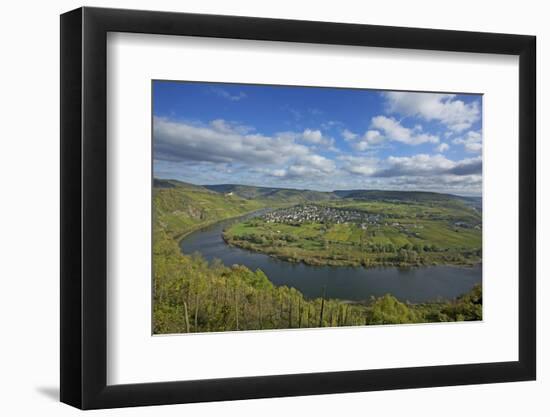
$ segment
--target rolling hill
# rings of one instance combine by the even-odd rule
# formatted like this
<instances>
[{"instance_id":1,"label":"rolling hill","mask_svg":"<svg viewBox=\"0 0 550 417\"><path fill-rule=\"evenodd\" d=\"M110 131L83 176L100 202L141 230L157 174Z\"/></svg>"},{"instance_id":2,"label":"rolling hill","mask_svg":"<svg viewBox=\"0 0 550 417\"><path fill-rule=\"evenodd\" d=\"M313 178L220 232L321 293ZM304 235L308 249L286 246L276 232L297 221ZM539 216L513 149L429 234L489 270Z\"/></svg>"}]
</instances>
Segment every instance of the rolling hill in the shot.
<instances>
[{"instance_id":1,"label":"rolling hill","mask_svg":"<svg viewBox=\"0 0 550 417\"><path fill-rule=\"evenodd\" d=\"M165 231L173 237L178 238L196 229L221 220L241 215L265 207L262 203L256 200L246 199L233 194L229 195L216 192L203 187L174 180L163 180L155 179L153 191L153 214L155 229Z\"/></svg>"},{"instance_id":2,"label":"rolling hill","mask_svg":"<svg viewBox=\"0 0 550 417\"><path fill-rule=\"evenodd\" d=\"M466 197L449 194L419 191L398 191L376 190L337 190L329 192L283 188L266 187L230 184L221 184L217 185L205 185L202 187L216 192L225 194L232 193L246 199L258 199L292 203L315 202L343 199L347 199L372 201L434 203L461 202L471 207L481 209L481 197Z\"/></svg>"},{"instance_id":3,"label":"rolling hill","mask_svg":"<svg viewBox=\"0 0 550 417\"><path fill-rule=\"evenodd\" d=\"M205 185L204 187L210 190L226 194L232 193L246 199L252 199L265 200L280 203L292 203L315 202L338 199L339 197L333 193L308 190L304 190L283 188L261 187L244 185L228 184L221 184L219 185Z\"/></svg>"},{"instance_id":4,"label":"rolling hill","mask_svg":"<svg viewBox=\"0 0 550 417\"><path fill-rule=\"evenodd\" d=\"M377 190L337 190L332 192L341 198L348 199L371 201L402 202L431 203L439 203L460 202L472 207L481 209L481 197L466 197L449 194L432 192L416 191L399 191Z\"/></svg>"}]
</instances>

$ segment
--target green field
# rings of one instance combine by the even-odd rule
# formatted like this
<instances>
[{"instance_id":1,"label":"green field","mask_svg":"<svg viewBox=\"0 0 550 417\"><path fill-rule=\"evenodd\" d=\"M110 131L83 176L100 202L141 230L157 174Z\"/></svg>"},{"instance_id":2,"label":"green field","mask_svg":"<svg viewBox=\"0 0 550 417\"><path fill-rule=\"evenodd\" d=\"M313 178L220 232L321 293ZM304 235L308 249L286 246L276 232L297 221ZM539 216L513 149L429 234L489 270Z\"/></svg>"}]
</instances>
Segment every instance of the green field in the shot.
<instances>
[{"instance_id":1,"label":"green field","mask_svg":"<svg viewBox=\"0 0 550 417\"><path fill-rule=\"evenodd\" d=\"M333 265L374 266L387 265L414 266L444 264L451 265L472 265L481 262L481 218L478 212L458 202L448 204L356 201L322 203L324 206L366 213L371 216L379 216L379 220L370 223L350 222L269 222L262 218L255 218L231 226L223 235L229 244L264 253L289 261L303 262L314 265ZM295 212L299 212L301 206L296 206Z\"/></svg>"}]
</instances>

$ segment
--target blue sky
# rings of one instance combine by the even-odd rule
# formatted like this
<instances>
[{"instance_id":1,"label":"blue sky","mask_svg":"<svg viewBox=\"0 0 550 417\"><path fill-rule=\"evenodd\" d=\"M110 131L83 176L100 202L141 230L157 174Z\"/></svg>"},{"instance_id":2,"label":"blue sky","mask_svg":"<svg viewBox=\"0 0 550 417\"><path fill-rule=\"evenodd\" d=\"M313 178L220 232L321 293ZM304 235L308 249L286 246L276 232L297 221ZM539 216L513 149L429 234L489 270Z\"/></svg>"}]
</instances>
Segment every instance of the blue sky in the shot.
<instances>
[{"instance_id":1,"label":"blue sky","mask_svg":"<svg viewBox=\"0 0 550 417\"><path fill-rule=\"evenodd\" d=\"M482 95L446 94L349 89L153 81L153 96L154 176L161 178L173 178L196 184L229 183L322 190L353 189L423 190L469 195L481 195Z\"/></svg>"}]
</instances>

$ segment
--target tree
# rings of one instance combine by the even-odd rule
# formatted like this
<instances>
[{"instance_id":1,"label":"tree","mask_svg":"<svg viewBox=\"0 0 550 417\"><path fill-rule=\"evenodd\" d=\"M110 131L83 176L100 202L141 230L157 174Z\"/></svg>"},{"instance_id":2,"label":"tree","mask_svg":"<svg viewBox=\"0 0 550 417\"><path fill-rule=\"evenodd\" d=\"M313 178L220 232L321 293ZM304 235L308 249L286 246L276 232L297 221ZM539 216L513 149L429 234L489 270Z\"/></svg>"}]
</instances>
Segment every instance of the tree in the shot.
<instances>
[{"instance_id":1,"label":"tree","mask_svg":"<svg viewBox=\"0 0 550 417\"><path fill-rule=\"evenodd\" d=\"M402 248L402 249L399 250L398 255L398 260L402 262L407 262L408 260L408 251Z\"/></svg>"},{"instance_id":2,"label":"tree","mask_svg":"<svg viewBox=\"0 0 550 417\"><path fill-rule=\"evenodd\" d=\"M406 305L400 302L394 297L389 294L387 294L376 300L369 308L367 315L368 324L390 324L413 323L420 321L418 315Z\"/></svg>"},{"instance_id":3,"label":"tree","mask_svg":"<svg viewBox=\"0 0 550 417\"><path fill-rule=\"evenodd\" d=\"M189 318L188 313L187 302L185 301L183 302L184 306L185 328L185 332L188 333L190 332Z\"/></svg>"},{"instance_id":4,"label":"tree","mask_svg":"<svg viewBox=\"0 0 550 417\"><path fill-rule=\"evenodd\" d=\"M323 318L325 303L326 290L326 286L324 286L323 289L323 293L321 302L321 306L319 318L319 327L323 327Z\"/></svg>"}]
</instances>

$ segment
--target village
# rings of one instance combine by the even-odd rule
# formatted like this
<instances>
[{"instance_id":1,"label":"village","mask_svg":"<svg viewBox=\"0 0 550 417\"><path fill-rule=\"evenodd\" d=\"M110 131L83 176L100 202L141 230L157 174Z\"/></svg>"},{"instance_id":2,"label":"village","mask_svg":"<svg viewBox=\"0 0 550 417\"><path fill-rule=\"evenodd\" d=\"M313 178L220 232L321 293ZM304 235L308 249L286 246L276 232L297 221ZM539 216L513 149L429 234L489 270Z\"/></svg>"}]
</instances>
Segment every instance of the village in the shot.
<instances>
[{"instance_id":1,"label":"village","mask_svg":"<svg viewBox=\"0 0 550 417\"><path fill-rule=\"evenodd\" d=\"M389 214L385 215L369 213L365 211L310 204L306 205L298 205L291 207L278 209L264 214L260 217L267 223L279 223L293 225L300 225L305 223L338 224L353 223L364 230L370 229L369 225L374 227L391 226L410 237L414 237L419 238L418 229L424 229L424 226L415 222L400 223L394 219L395 215ZM481 223L476 224L462 221L450 222L450 224L457 231L460 229L472 229L481 230Z\"/></svg>"},{"instance_id":2,"label":"village","mask_svg":"<svg viewBox=\"0 0 550 417\"><path fill-rule=\"evenodd\" d=\"M298 205L288 208L279 209L265 214L261 217L268 223L300 224L305 223L321 223L325 224L329 223L333 224L352 223L360 224L365 230L368 224L378 224L383 220L383 216L379 214L370 214L364 211L337 208L315 205Z\"/></svg>"}]
</instances>

